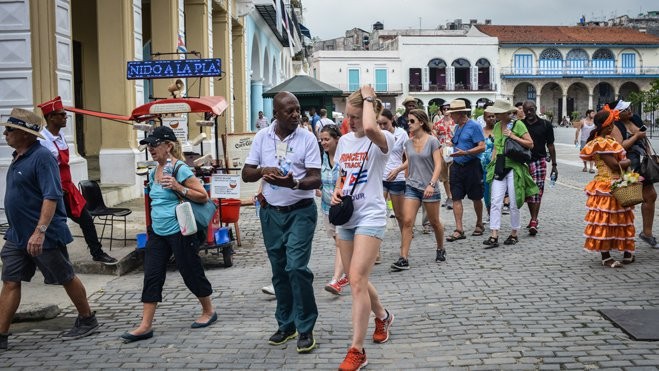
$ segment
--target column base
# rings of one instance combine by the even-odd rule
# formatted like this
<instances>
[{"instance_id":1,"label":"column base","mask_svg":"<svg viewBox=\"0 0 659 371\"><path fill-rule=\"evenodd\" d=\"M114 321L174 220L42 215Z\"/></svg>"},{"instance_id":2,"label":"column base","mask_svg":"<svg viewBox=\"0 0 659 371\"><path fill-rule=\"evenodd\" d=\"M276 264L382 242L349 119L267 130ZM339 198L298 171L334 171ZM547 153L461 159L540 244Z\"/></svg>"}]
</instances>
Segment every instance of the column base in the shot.
<instances>
[{"instance_id":1,"label":"column base","mask_svg":"<svg viewBox=\"0 0 659 371\"><path fill-rule=\"evenodd\" d=\"M136 174L137 162L146 160L144 153L132 148L124 149L101 149L99 156L99 164L101 176L101 185L110 185L123 186L128 188L121 193L131 198L139 198L143 193L143 182L146 178Z\"/></svg>"}]
</instances>

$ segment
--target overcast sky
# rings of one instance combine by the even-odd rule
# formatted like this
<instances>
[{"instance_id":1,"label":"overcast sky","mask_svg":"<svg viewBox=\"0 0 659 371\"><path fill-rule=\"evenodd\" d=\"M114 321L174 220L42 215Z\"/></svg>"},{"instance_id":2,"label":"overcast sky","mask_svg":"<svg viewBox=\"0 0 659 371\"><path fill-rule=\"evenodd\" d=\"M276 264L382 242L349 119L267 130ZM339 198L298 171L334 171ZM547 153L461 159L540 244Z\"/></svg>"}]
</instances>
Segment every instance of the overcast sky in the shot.
<instances>
[{"instance_id":1,"label":"overcast sky","mask_svg":"<svg viewBox=\"0 0 659 371\"><path fill-rule=\"evenodd\" d=\"M304 11L304 25L310 29L313 37L318 37L324 40L344 36L346 30L356 27L370 31L373 23L379 21L384 24L385 29L418 29L420 22L422 28L434 29L439 25L445 25L448 21L476 19L481 23L485 19L491 19L493 24L502 25L575 25L583 14L589 20L603 20L626 14L635 16L648 11L659 10L659 4L654 0L529 0L525 1L513 0L403 0L399 1L389 0L302 0Z\"/></svg>"}]
</instances>

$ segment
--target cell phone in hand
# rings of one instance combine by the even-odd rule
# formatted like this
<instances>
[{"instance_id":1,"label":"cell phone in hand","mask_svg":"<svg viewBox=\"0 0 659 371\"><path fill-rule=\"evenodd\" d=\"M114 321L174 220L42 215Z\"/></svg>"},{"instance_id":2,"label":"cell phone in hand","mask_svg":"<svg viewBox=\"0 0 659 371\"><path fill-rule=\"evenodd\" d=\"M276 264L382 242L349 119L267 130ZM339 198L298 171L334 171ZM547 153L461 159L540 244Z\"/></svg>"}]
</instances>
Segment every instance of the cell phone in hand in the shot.
<instances>
[{"instance_id":1,"label":"cell phone in hand","mask_svg":"<svg viewBox=\"0 0 659 371\"><path fill-rule=\"evenodd\" d=\"M643 132L647 130L647 127L644 125L642 125L639 129L639 131Z\"/></svg>"}]
</instances>

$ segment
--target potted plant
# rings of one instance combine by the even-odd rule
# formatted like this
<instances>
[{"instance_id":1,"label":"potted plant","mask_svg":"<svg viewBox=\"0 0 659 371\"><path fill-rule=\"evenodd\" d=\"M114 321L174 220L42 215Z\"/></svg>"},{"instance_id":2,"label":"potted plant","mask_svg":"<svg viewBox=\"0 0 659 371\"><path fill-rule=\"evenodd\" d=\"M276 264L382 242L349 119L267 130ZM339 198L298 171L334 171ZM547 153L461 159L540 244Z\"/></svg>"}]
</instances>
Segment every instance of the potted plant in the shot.
<instances>
[{"instance_id":1,"label":"potted plant","mask_svg":"<svg viewBox=\"0 0 659 371\"><path fill-rule=\"evenodd\" d=\"M576 111L573 111L571 114L571 119L572 125L575 129L581 118L581 116L580 112Z\"/></svg>"}]
</instances>

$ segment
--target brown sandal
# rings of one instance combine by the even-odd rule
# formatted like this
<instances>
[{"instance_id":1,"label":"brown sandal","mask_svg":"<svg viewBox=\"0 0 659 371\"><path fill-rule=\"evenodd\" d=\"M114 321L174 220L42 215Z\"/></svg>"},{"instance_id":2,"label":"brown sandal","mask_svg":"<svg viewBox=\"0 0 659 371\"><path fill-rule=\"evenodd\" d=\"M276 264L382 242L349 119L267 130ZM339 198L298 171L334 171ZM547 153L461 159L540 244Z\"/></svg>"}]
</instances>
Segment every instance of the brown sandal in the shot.
<instances>
[{"instance_id":1,"label":"brown sandal","mask_svg":"<svg viewBox=\"0 0 659 371\"><path fill-rule=\"evenodd\" d=\"M623 264L618 261L615 260L611 257L608 258L603 260L602 261L602 265L606 267L613 268L622 268L623 266Z\"/></svg>"},{"instance_id":2,"label":"brown sandal","mask_svg":"<svg viewBox=\"0 0 659 371\"><path fill-rule=\"evenodd\" d=\"M472 236L482 236L484 232L484 226L482 225L477 225L471 235Z\"/></svg>"},{"instance_id":3,"label":"brown sandal","mask_svg":"<svg viewBox=\"0 0 659 371\"><path fill-rule=\"evenodd\" d=\"M451 236L447 237L446 240L446 241L451 242L458 241L456 240L466 239L464 232L456 229Z\"/></svg>"}]
</instances>

